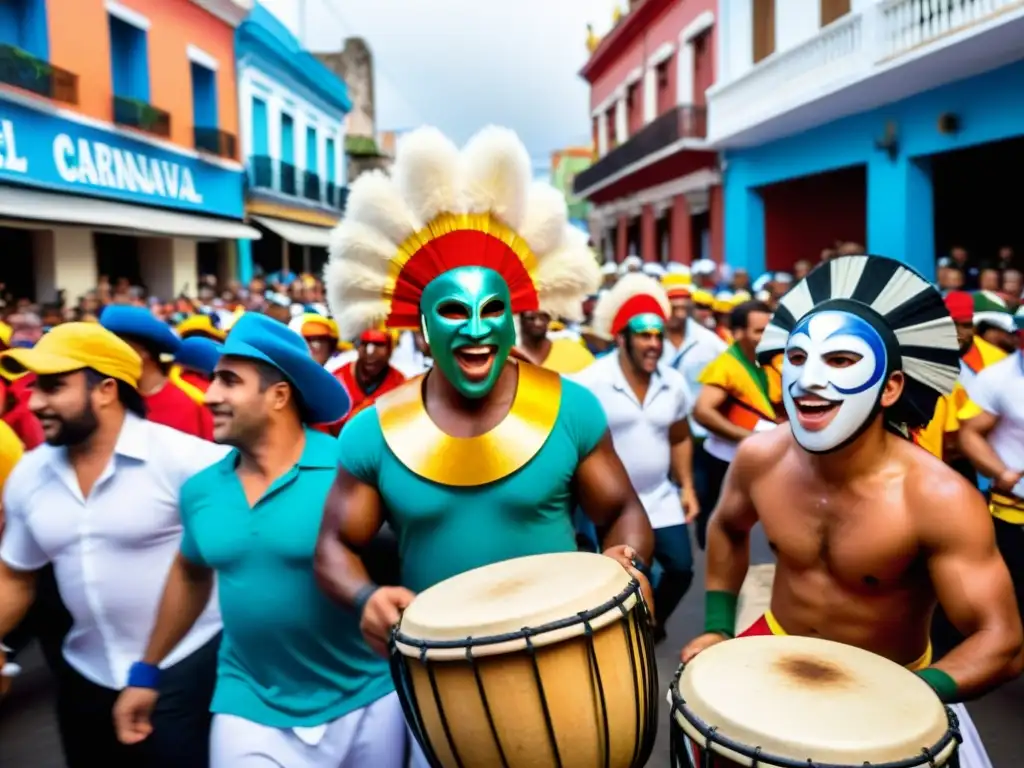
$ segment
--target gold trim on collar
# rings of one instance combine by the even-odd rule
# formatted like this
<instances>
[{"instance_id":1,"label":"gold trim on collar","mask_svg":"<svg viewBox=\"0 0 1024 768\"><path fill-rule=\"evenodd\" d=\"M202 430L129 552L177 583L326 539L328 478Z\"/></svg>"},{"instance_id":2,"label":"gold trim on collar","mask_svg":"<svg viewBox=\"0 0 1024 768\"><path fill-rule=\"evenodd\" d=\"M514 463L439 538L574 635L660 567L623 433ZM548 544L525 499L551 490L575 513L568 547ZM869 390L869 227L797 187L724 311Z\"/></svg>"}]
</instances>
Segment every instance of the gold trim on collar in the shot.
<instances>
[{"instance_id":1,"label":"gold trim on collar","mask_svg":"<svg viewBox=\"0 0 1024 768\"><path fill-rule=\"evenodd\" d=\"M548 438L556 422L561 402L561 378L558 374L531 364L519 362L517 389L509 414L486 434L467 438L450 436L437 426L426 411L422 392L423 380L418 378L381 397L376 403L382 432L387 446L404 466L420 477L444 485L462 487L481 486L507 477L520 469L536 456Z\"/></svg>"}]
</instances>

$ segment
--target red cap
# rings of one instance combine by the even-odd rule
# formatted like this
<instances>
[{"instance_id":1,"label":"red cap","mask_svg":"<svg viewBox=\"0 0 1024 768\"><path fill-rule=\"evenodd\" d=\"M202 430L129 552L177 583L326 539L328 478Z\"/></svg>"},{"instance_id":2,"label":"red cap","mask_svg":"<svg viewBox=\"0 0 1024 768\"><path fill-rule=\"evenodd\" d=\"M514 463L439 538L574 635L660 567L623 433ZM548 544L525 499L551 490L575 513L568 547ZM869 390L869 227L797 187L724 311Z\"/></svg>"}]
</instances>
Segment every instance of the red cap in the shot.
<instances>
[{"instance_id":1,"label":"red cap","mask_svg":"<svg viewBox=\"0 0 1024 768\"><path fill-rule=\"evenodd\" d=\"M366 343L383 344L389 344L391 340L390 336L386 331L376 330L365 330L360 337L360 342Z\"/></svg>"},{"instance_id":2,"label":"red cap","mask_svg":"<svg viewBox=\"0 0 1024 768\"><path fill-rule=\"evenodd\" d=\"M950 315L955 322L967 322L973 320L974 308L973 298L970 293L962 291L954 291L947 294L944 300L947 309Z\"/></svg>"}]
</instances>

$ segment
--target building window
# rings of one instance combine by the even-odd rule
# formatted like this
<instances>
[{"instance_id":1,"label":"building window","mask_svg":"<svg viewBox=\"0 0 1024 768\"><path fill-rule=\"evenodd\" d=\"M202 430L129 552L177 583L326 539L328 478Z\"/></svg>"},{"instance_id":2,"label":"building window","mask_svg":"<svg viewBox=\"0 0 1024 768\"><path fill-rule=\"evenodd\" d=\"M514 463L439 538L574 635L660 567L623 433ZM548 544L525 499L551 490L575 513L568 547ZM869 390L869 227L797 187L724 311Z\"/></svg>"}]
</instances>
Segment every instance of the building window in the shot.
<instances>
[{"instance_id":1,"label":"building window","mask_svg":"<svg viewBox=\"0 0 1024 768\"><path fill-rule=\"evenodd\" d=\"M615 108L613 107L606 112L605 117L608 134L608 143L607 147L609 151L617 146L619 142L618 131L618 124L616 119Z\"/></svg>"},{"instance_id":2,"label":"building window","mask_svg":"<svg viewBox=\"0 0 1024 768\"><path fill-rule=\"evenodd\" d=\"M693 67L693 104L703 106L706 102L705 93L714 83L714 68L711 30L709 29L694 37L692 41L692 47L694 60Z\"/></svg>"},{"instance_id":3,"label":"building window","mask_svg":"<svg viewBox=\"0 0 1024 768\"><path fill-rule=\"evenodd\" d=\"M306 169L304 175L303 195L309 200L320 201L321 197L319 169L318 134L314 126L306 126Z\"/></svg>"},{"instance_id":4,"label":"building window","mask_svg":"<svg viewBox=\"0 0 1024 768\"><path fill-rule=\"evenodd\" d=\"M252 101L252 140L251 155L257 157L265 157L269 156L268 108L266 102L255 96Z\"/></svg>"},{"instance_id":5,"label":"building window","mask_svg":"<svg viewBox=\"0 0 1024 768\"><path fill-rule=\"evenodd\" d=\"M46 0L0 0L0 45L6 44L25 52L36 58L44 61L48 60L48 36Z\"/></svg>"},{"instance_id":6,"label":"building window","mask_svg":"<svg viewBox=\"0 0 1024 768\"><path fill-rule=\"evenodd\" d=\"M773 53L775 49L775 0L752 0L753 6L753 30L752 53L753 62L757 63Z\"/></svg>"},{"instance_id":7,"label":"building window","mask_svg":"<svg viewBox=\"0 0 1024 768\"><path fill-rule=\"evenodd\" d=\"M669 111L675 106L676 88L673 78L676 68L674 55L659 64L656 69L657 97L657 114L661 115Z\"/></svg>"},{"instance_id":8,"label":"building window","mask_svg":"<svg viewBox=\"0 0 1024 768\"><path fill-rule=\"evenodd\" d=\"M850 12L850 0L820 0L820 16L821 20L820 25L823 27L842 17Z\"/></svg>"},{"instance_id":9,"label":"building window","mask_svg":"<svg viewBox=\"0 0 1024 768\"><path fill-rule=\"evenodd\" d=\"M336 165L337 161L336 152L336 141L332 138L327 138L325 144L325 158L326 180L329 184L333 185L336 180Z\"/></svg>"},{"instance_id":10,"label":"building window","mask_svg":"<svg viewBox=\"0 0 1024 768\"><path fill-rule=\"evenodd\" d=\"M146 29L131 23L116 15L109 14L109 25L114 96L146 103L150 102L147 33Z\"/></svg>"},{"instance_id":11,"label":"building window","mask_svg":"<svg viewBox=\"0 0 1024 768\"><path fill-rule=\"evenodd\" d=\"M286 194L295 195L297 191L295 160L295 147L294 124L293 118L287 113L281 113L280 152L280 191Z\"/></svg>"},{"instance_id":12,"label":"building window","mask_svg":"<svg viewBox=\"0 0 1024 768\"><path fill-rule=\"evenodd\" d=\"M193 61L190 66L191 74L194 125L198 128L218 128L218 108L216 82L216 72L209 68Z\"/></svg>"},{"instance_id":13,"label":"building window","mask_svg":"<svg viewBox=\"0 0 1024 768\"><path fill-rule=\"evenodd\" d=\"M629 135L633 137L643 126L643 114L642 95L640 87L640 83L634 83L627 88L627 120Z\"/></svg>"}]
</instances>

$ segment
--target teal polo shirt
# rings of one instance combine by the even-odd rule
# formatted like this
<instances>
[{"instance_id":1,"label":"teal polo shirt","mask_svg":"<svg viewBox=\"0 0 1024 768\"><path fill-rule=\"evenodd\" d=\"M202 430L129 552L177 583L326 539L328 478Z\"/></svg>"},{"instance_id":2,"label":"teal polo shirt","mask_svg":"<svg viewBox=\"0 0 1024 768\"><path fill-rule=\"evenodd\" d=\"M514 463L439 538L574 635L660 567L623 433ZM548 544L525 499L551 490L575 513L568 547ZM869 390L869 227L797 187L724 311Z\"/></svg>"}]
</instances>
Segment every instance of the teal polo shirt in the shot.
<instances>
[{"instance_id":1,"label":"teal polo shirt","mask_svg":"<svg viewBox=\"0 0 1024 768\"><path fill-rule=\"evenodd\" d=\"M224 627L212 712L237 716L275 729L322 725L370 704L394 690L387 661L374 654L363 640L355 612L334 603L322 594L314 578L313 560L324 504L336 474L339 446L333 437L307 429L305 448L297 464L271 486L251 508L235 471L239 458L237 450L189 479L183 486L180 500L183 531L181 551L186 560L215 570Z\"/></svg>"}]
</instances>

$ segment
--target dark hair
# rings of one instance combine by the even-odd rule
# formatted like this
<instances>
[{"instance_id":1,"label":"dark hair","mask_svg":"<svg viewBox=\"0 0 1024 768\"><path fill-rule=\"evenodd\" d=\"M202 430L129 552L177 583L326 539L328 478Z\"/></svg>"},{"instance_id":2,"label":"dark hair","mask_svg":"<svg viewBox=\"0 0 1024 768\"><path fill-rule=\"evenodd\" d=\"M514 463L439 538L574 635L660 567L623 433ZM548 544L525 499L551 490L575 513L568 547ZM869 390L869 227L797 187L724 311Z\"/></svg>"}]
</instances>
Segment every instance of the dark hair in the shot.
<instances>
[{"instance_id":1,"label":"dark hair","mask_svg":"<svg viewBox=\"0 0 1024 768\"><path fill-rule=\"evenodd\" d=\"M164 376L168 375L173 363L164 362L160 359L163 352L148 339L130 334L119 334L123 340L129 341L142 347L146 352L153 362L157 364Z\"/></svg>"},{"instance_id":2,"label":"dark hair","mask_svg":"<svg viewBox=\"0 0 1024 768\"><path fill-rule=\"evenodd\" d=\"M749 316L754 313L764 313L769 315L773 314L771 308L764 302L757 300L751 300L742 303L733 309L730 315L730 328L733 332L740 330L746 330L749 322Z\"/></svg>"},{"instance_id":3,"label":"dark hair","mask_svg":"<svg viewBox=\"0 0 1024 768\"><path fill-rule=\"evenodd\" d=\"M114 379L117 385L118 400L127 411L141 418L146 418L147 410L144 399L138 391L127 383L118 379ZM91 389L97 386L103 381L110 377L88 367L85 371L87 387Z\"/></svg>"},{"instance_id":4,"label":"dark hair","mask_svg":"<svg viewBox=\"0 0 1024 768\"><path fill-rule=\"evenodd\" d=\"M277 368L263 361L257 360L250 360L256 369L259 380L259 391L264 392L270 387L283 382L291 385L286 376Z\"/></svg>"}]
</instances>

